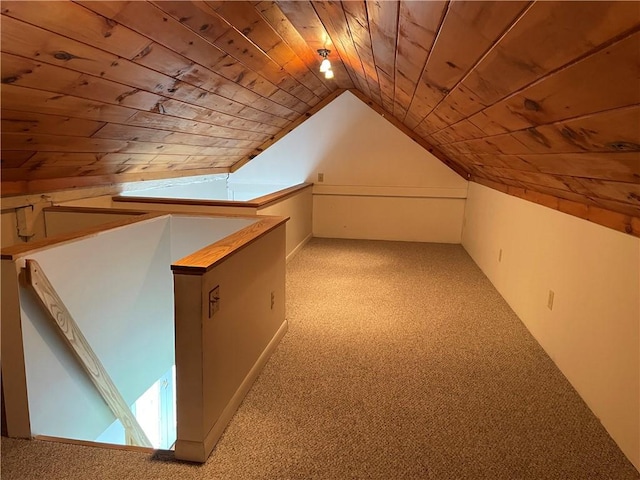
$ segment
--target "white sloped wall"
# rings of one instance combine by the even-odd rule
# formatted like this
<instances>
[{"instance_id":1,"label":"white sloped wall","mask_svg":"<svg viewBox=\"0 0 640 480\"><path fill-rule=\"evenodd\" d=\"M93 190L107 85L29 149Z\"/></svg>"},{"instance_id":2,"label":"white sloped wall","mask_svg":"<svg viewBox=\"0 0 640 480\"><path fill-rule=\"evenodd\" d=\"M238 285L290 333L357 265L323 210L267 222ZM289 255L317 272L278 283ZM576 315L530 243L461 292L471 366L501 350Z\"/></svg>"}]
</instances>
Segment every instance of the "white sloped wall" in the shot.
<instances>
[{"instance_id":1,"label":"white sloped wall","mask_svg":"<svg viewBox=\"0 0 640 480\"><path fill-rule=\"evenodd\" d=\"M230 181L236 183L294 184L304 182L315 182L313 200L313 235L323 237L427 241L459 243L461 232L467 182L349 92L345 92L305 122L232 175ZM322 173L322 182L317 178Z\"/></svg>"}]
</instances>

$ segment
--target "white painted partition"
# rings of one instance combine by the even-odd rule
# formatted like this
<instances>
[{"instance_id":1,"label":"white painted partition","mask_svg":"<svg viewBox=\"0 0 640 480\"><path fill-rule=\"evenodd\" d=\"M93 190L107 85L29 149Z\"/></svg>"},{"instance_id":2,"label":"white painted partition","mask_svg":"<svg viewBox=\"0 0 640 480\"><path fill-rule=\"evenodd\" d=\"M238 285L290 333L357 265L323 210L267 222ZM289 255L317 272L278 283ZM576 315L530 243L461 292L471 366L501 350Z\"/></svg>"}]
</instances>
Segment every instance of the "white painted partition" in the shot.
<instances>
[{"instance_id":1,"label":"white painted partition","mask_svg":"<svg viewBox=\"0 0 640 480\"><path fill-rule=\"evenodd\" d=\"M351 238L460 243L467 181L445 165L426 150L351 93L347 91L237 171L231 174L230 181L238 183L284 183L313 182L313 237Z\"/></svg>"},{"instance_id":2,"label":"white painted partition","mask_svg":"<svg viewBox=\"0 0 640 480\"><path fill-rule=\"evenodd\" d=\"M285 227L283 219L275 221L264 218L247 229L255 228L260 240L247 236L241 237L237 235L226 243L233 246L234 253L222 263L210 252L199 252L183 259L173 267L176 295L176 364L178 376L178 436L175 447L176 458L199 462L206 460L261 369L287 330L285 315Z\"/></svg>"},{"instance_id":3,"label":"white painted partition","mask_svg":"<svg viewBox=\"0 0 640 480\"><path fill-rule=\"evenodd\" d=\"M167 198L151 196L147 197L119 196L113 199L115 205L121 209L190 213L234 215L280 216L289 218L286 228L286 252L287 260L291 259L295 254L312 236L312 217L313 213L312 184L301 184L277 190L282 185L260 185L236 184L232 187L238 192L242 192L242 197L251 196L251 200L220 200L188 198ZM252 196L263 192L272 192L259 197Z\"/></svg>"},{"instance_id":4,"label":"white painted partition","mask_svg":"<svg viewBox=\"0 0 640 480\"><path fill-rule=\"evenodd\" d=\"M7 411L10 436L40 435L94 441L115 419L44 313L32 290L16 281L27 258L37 261L129 406L176 363L178 372L178 414L179 432L205 432L199 451L208 454L274 347L286 330L284 307L285 217L217 217L152 214L140 219L130 219L122 226L61 239L2 251L3 301L2 339L5 356L3 386L9 400ZM222 306L214 323L202 319L208 312L210 281L221 286ZM199 426L188 423L197 390L205 393L204 415ZM203 351L204 375L194 374L198 367L183 360L197 350ZM180 332L193 327L204 329L195 335L183 336L174 357L174 329ZM199 290L183 289L181 278L204 280ZM179 453L177 458L204 461L204 457ZM185 307L197 311L196 318L181 315Z\"/></svg>"},{"instance_id":5,"label":"white painted partition","mask_svg":"<svg viewBox=\"0 0 640 480\"><path fill-rule=\"evenodd\" d=\"M94 236L28 254L28 258L36 260L50 280L128 404L132 403L174 363L173 332L173 285L170 271L171 257L170 217L166 216L103 232ZM115 419L75 360L69 353L30 290L23 286L20 290L20 299L31 429L33 434L88 440L96 439Z\"/></svg>"},{"instance_id":6,"label":"white painted partition","mask_svg":"<svg viewBox=\"0 0 640 480\"><path fill-rule=\"evenodd\" d=\"M45 207L42 212L44 218L45 236L46 238L73 233L89 228L104 225L126 219L138 215L142 215L147 212L131 211L126 211L107 208L87 207L64 207L57 206L53 207Z\"/></svg>"},{"instance_id":7,"label":"white painted partition","mask_svg":"<svg viewBox=\"0 0 640 480\"><path fill-rule=\"evenodd\" d=\"M462 244L585 401L632 463L640 470L640 239L497 191L471 182L467 202ZM548 308L550 290L554 292L552 309Z\"/></svg>"},{"instance_id":8,"label":"white painted partition","mask_svg":"<svg viewBox=\"0 0 640 480\"><path fill-rule=\"evenodd\" d=\"M450 243L461 243L462 223L465 205L466 187L458 189L373 187L337 186L318 186L314 186L313 199L313 235L317 237Z\"/></svg>"},{"instance_id":9,"label":"white painted partition","mask_svg":"<svg viewBox=\"0 0 640 480\"><path fill-rule=\"evenodd\" d=\"M297 252L312 238L312 213L313 209L312 188L310 187L302 190L277 202L270 203L258 209L258 215L271 215L276 216L289 217L286 227L286 257L287 261L294 257Z\"/></svg>"}]
</instances>

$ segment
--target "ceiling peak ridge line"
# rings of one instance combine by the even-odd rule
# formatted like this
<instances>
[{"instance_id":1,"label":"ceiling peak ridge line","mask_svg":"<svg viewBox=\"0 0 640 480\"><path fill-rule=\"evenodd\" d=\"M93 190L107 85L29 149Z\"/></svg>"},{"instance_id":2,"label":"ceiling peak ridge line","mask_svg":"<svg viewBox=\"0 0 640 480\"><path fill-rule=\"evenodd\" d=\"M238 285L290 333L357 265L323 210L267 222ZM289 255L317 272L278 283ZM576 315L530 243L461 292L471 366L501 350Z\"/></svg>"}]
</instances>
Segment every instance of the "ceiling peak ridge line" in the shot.
<instances>
[{"instance_id":1,"label":"ceiling peak ridge line","mask_svg":"<svg viewBox=\"0 0 640 480\"><path fill-rule=\"evenodd\" d=\"M329 11L326 10L327 3L310 0L310 4L320 22L332 43L339 58L344 66L354 85L358 85L368 91L370 90L366 81L366 76L365 76L363 85L361 76L357 74L356 70L353 65L347 49L344 44L340 35L331 35L331 31L337 32L339 29L334 25ZM317 7L321 5L326 14L324 20ZM338 37L336 42L333 37ZM345 11L341 6L341 11Z\"/></svg>"},{"instance_id":2,"label":"ceiling peak ridge line","mask_svg":"<svg viewBox=\"0 0 640 480\"><path fill-rule=\"evenodd\" d=\"M338 5L319 1L314 2L325 6L325 11L329 16L329 20L333 28L338 34L338 43L343 50L351 67L354 74L358 80L359 88L367 91L369 96L373 96L376 92L370 86L366 70L363 64L356 46L353 40L351 28L348 21L344 7L340 4L339 10L338 14L348 31L346 42L343 35L339 35L340 25L336 26L331 17L331 12L325 5ZM350 49L355 53L356 61L352 61L353 55L350 55ZM339 56L342 60L342 54L338 51ZM336 46L338 45L334 42Z\"/></svg>"},{"instance_id":3,"label":"ceiling peak ridge line","mask_svg":"<svg viewBox=\"0 0 640 480\"><path fill-rule=\"evenodd\" d=\"M436 104L422 119L416 126L416 128L425 121L428 116L442 103L446 100L453 91L459 88L459 87L471 74L484 59L493 52L504 38L524 17L535 4L537 2L533 1L528 3L519 14L515 18L496 39L489 47L459 80L449 89L447 94L439 101Z\"/></svg>"},{"instance_id":4,"label":"ceiling peak ridge line","mask_svg":"<svg viewBox=\"0 0 640 480\"><path fill-rule=\"evenodd\" d=\"M420 75L417 80L413 89L411 97L411 101L404 116L401 120L404 124L405 123L412 104L415 97L418 86L422 79L425 73L426 68L431 57L435 46L438 39L441 35L442 29L449 13L451 4L451 0L447 0L440 19L437 30L436 34L430 46L428 54L422 67Z\"/></svg>"},{"instance_id":5,"label":"ceiling peak ridge line","mask_svg":"<svg viewBox=\"0 0 640 480\"><path fill-rule=\"evenodd\" d=\"M430 135L436 134L450 127L454 126L491 107L519 95L524 91L541 83L547 80L551 77L571 68L585 60L597 54L626 40L634 35L640 34L640 23L634 27L608 40L597 46L588 52L582 54L561 66L548 72L542 77L536 79L517 90L505 96L498 99L490 105L484 107L480 110L457 121L445 127L430 133ZM627 105L619 108L626 108L634 105ZM477 94L470 89L471 93ZM594 114L600 112L590 112ZM604 111L613 110L609 109Z\"/></svg>"},{"instance_id":6,"label":"ceiling peak ridge line","mask_svg":"<svg viewBox=\"0 0 640 480\"><path fill-rule=\"evenodd\" d=\"M459 161L455 160L438 148L427 141L405 125L398 119L388 112L381 106L358 89L347 89L358 98L366 105L400 131L454 171L464 179L468 181L471 177L471 173L465 166L461 165Z\"/></svg>"},{"instance_id":7,"label":"ceiling peak ridge line","mask_svg":"<svg viewBox=\"0 0 640 480\"><path fill-rule=\"evenodd\" d=\"M317 62L316 51L320 48L325 48L328 46L334 50L337 48L332 44L326 45L332 41L325 25L319 17L311 2L307 1L303 2L281 1L276 0L273 4L277 7L285 21L292 26L296 36L300 37L304 43L304 47L311 53L307 55L310 59L313 59ZM336 79L331 82L333 86L332 91L336 88L345 88L354 86L352 75L348 70L348 66L340 57L338 52L338 57L341 61L334 63L334 70L336 74ZM313 71L317 70L317 64L312 60L310 62L313 66Z\"/></svg>"},{"instance_id":8,"label":"ceiling peak ridge line","mask_svg":"<svg viewBox=\"0 0 640 480\"><path fill-rule=\"evenodd\" d=\"M289 43L274 26L271 20L264 15L264 10L258 9L256 4L254 7L258 15L268 24L271 29L281 40L284 44L288 46L293 53L306 65L307 63L290 45ZM327 79L319 75L316 69L310 68L307 66L307 70L318 80L329 94L333 92L335 88L331 88L331 84L327 85ZM299 37L305 44L309 52L312 54L314 53L302 36L297 31L291 22L289 22ZM282 16L288 19L275 1L271 1L271 6L277 9Z\"/></svg>"},{"instance_id":9,"label":"ceiling peak ridge line","mask_svg":"<svg viewBox=\"0 0 640 480\"><path fill-rule=\"evenodd\" d=\"M346 28L348 29L349 34L348 36L358 57L359 63L369 90L371 92L371 96L382 96L377 94L375 88L370 83L370 76L369 76L362 59L361 51L354 39L353 31L347 13L351 13L343 5L342 9L344 14ZM374 60L373 66L375 64L375 59L372 44L371 29L367 28L369 43L369 52ZM375 78L371 77L371 82L380 89L380 79L378 73L377 68L374 68ZM369 25L368 11L364 2L361 2L367 22L367 25ZM359 24L358 19L352 15L354 21ZM363 50L367 50L366 45L365 45Z\"/></svg>"},{"instance_id":10,"label":"ceiling peak ridge line","mask_svg":"<svg viewBox=\"0 0 640 480\"><path fill-rule=\"evenodd\" d=\"M369 44L371 48L371 57L373 60L374 69L376 76L376 80L380 86L380 80L377 68L375 68L376 63L375 60L375 53L373 47L373 41L371 29L369 26L371 22L368 9L366 0L365 0L364 5L364 11L366 16L367 24L367 28L369 39ZM382 93L380 93L381 100L382 102ZM394 90L394 101L395 99L395 88ZM364 65L363 68L364 70Z\"/></svg>"},{"instance_id":11,"label":"ceiling peak ridge line","mask_svg":"<svg viewBox=\"0 0 640 480\"><path fill-rule=\"evenodd\" d=\"M216 10L207 2L205 2L206 8L219 18L230 27L244 38L272 62L276 65L289 76L312 95L319 100L322 99L292 74L290 73L261 47L247 35L228 20L220 13ZM296 57L299 58L295 53L282 38L273 28L269 22L263 17L257 9L253 6L254 9L259 16L264 19L269 28ZM304 62L307 72L312 73Z\"/></svg>"},{"instance_id":12,"label":"ceiling peak ridge line","mask_svg":"<svg viewBox=\"0 0 640 480\"><path fill-rule=\"evenodd\" d=\"M213 48L233 59L237 62L272 84L281 91L285 92L295 98L300 102L305 104L311 106L307 101L290 92L284 88L279 87L278 85L262 74L258 72L245 63L240 59L230 53L223 50L214 43L221 38L224 34L218 36L215 40L211 40L181 22L165 9L161 8L162 2L154 2L150 4L171 18L181 26L202 39ZM247 37L205 2L206 7L212 12L212 14L219 18L241 36L275 65L289 77L301 86L315 98L319 99L319 97L286 71L257 45L251 39Z\"/></svg>"},{"instance_id":13,"label":"ceiling peak ridge line","mask_svg":"<svg viewBox=\"0 0 640 480\"><path fill-rule=\"evenodd\" d=\"M348 33L348 37L352 46L356 53L358 58L358 62L363 73L368 88L372 96L371 87L369 84L369 78L358 47L355 41L351 24L347 15L347 11L343 4L341 4L345 27ZM371 33L371 29L367 28L369 36L369 45L371 49L371 56L374 61L375 66L375 59L372 44ZM368 11L366 7L366 2L362 2L361 4L364 8L364 14L366 15L367 25L370 25ZM377 69L374 69L376 73L375 80L379 86L380 82L377 73ZM357 18L353 17L354 21L358 23ZM338 40L342 43L342 39Z\"/></svg>"},{"instance_id":14,"label":"ceiling peak ridge line","mask_svg":"<svg viewBox=\"0 0 640 480\"><path fill-rule=\"evenodd\" d=\"M396 81L396 77L398 57L398 49L400 33L400 10L401 2L399 2L396 11L396 17L395 21L396 27L396 32L394 50L394 58L393 79L393 83L394 87L393 90L393 94L392 105L394 110L397 103L396 98L396 87L395 89Z\"/></svg>"},{"instance_id":15,"label":"ceiling peak ridge line","mask_svg":"<svg viewBox=\"0 0 640 480\"><path fill-rule=\"evenodd\" d=\"M363 62L357 46L354 40L351 25L347 17L347 13L341 1L340 6L340 10L347 34L347 47L341 36L339 37L339 41L342 45L346 53L348 53L348 49L352 49L356 54L358 68L354 68L354 71L361 84L364 80L364 84L369 92L370 97L374 95L375 89L372 90L364 63ZM362 76L357 75L359 70L362 71ZM378 86L380 83L379 78L376 78ZM351 64L351 56L348 57ZM366 1L364 4L366 10ZM372 56L373 54L373 46L372 48Z\"/></svg>"},{"instance_id":16,"label":"ceiling peak ridge line","mask_svg":"<svg viewBox=\"0 0 640 480\"><path fill-rule=\"evenodd\" d=\"M542 127L560 125L567 122L572 122L610 113L617 111L622 111L638 109L640 107L640 103L638 104L633 104L620 107L609 108L604 110L596 111L546 123L533 126L526 127L497 134L485 135L481 137L477 137L467 138L448 143L444 142L437 145L451 145L476 140L493 138L513 135L514 133L525 132ZM432 136L453 127L466 120L470 120L474 114L464 119L428 135ZM612 151L609 153L624 153L619 151ZM481 113L481 111L476 113Z\"/></svg>"},{"instance_id":17,"label":"ceiling peak ridge line","mask_svg":"<svg viewBox=\"0 0 640 480\"><path fill-rule=\"evenodd\" d=\"M367 20L371 49L371 53L376 73L377 81L380 91L381 106L385 106L384 90L383 85L386 81L386 77L381 80L378 70L391 79L393 86L393 96L390 96L391 101L390 110L384 108L392 114L395 103L395 68L397 56L398 34L399 2L369 2L365 1L364 3ZM386 38L386 32L381 29L376 21L376 15L371 14L372 9L381 9L383 5L388 5L390 4L395 5L395 16L393 23L395 29L392 67L388 73L381 65L381 56L376 54L376 46L384 42L374 42L374 31L378 31L379 37ZM372 94L370 97L375 100ZM380 52L379 46L377 51ZM373 26L377 28L370 28Z\"/></svg>"}]
</instances>

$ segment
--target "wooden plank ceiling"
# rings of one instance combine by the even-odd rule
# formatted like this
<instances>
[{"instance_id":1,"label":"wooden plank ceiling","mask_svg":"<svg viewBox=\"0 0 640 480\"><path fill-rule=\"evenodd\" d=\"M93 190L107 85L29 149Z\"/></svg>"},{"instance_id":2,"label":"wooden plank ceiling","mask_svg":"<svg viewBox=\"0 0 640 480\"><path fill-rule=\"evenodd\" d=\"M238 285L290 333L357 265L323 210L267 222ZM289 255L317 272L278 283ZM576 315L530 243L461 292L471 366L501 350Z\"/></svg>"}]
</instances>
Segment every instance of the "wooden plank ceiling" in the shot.
<instances>
[{"instance_id":1,"label":"wooden plank ceiling","mask_svg":"<svg viewBox=\"0 0 640 480\"><path fill-rule=\"evenodd\" d=\"M601 210L625 216L623 231L640 229L629 217L640 217L640 6L639 2L326 1L151 1L110 2L106 1L3 1L1 5L2 133L2 196L134 180L233 171L348 88L467 178L585 217ZM318 48L328 48L336 78L327 81L319 71Z\"/></svg>"}]
</instances>

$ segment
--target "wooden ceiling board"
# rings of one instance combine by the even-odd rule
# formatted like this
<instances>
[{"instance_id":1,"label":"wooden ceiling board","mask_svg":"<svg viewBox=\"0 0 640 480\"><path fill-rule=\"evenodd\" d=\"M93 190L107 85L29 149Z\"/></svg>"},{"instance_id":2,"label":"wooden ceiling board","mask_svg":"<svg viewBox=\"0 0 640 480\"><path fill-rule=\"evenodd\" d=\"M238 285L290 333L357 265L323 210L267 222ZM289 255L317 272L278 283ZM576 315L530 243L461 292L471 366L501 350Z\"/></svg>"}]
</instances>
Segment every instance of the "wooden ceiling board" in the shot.
<instances>
[{"instance_id":1,"label":"wooden ceiling board","mask_svg":"<svg viewBox=\"0 0 640 480\"><path fill-rule=\"evenodd\" d=\"M528 2L479 2L450 2L439 30L427 63L423 70L422 76L405 121L410 128L415 128L445 98L496 43L528 6Z\"/></svg>"},{"instance_id":2,"label":"wooden ceiling board","mask_svg":"<svg viewBox=\"0 0 640 480\"><path fill-rule=\"evenodd\" d=\"M450 124L463 119L530 84L539 82L554 71L579 60L601 46L636 28L640 14L634 2L537 2L525 11L469 74L431 114ZM610 28L597 28L612 8L616 9L617 22L605 23Z\"/></svg>"},{"instance_id":3,"label":"wooden ceiling board","mask_svg":"<svg viewBox=\"0 0 640 480\"><path fill-rule=\"evenodd\" d=\"M274 3L276 6L285 17L284 24L290 24L291 29L295 30L317 57L314 57L317 63L313 63L313 60L306 60L308 65L315 65L318 70L322 59L318 54L316 50L326 48L334 52L329 56L330 60L335 59L337 53L330 36L311 3L307 1L282 1ZM332 63L332 69L335 75L335 83L337 87L346 89L355 87L350 75L342 61ZM260 2L256 8L263 8L262 5L266 2Z\"/></svg>"},{"instance_id":4,"label":"wooden ceiling board","mask_svg":"<svg viewBox=\"0 0 640 480\"><path fill-rule=\"evenodd\" d=\"M395 2L375 2L366 2L366 8L375 68L377 73L383 105L387 111L394 112L395 82L395 65L397 45L398 20L399 4Z\"/></svg>"},{"instance_id":5,"label":"wooden ceiling board","mask_svg":"<svg viewBox=\"0 0 640 480\"><path fill-rule=\"evenodd\" d=\"M529 8L491 52L465 80L465 84L470 91L474 92L485 105L491 104L520 88L567 64L572 61L590 53L597 47L602 45L637 26L638 16L638 5L634 2L579 1L575 2L536 2ZM580 26L580 28L558 28L557 25L570 26Z\"/></svg>"},{"instance_id":6,"label":"wooden ceiling board","mask_svg":"<svg viewBox=\"0 0 640 480\"><path fill-rule=\"evenodd\" d=\"M475 139L490 139L511 138L518 141L521 145L521 150L510 153L541 153L554 154L580 152L605 152L640 151L640 104L632 106L591 114L507 133L499 133L495 135L484 135L476 130L459 133L458 127L462 122L436 133L431 136L433 142L440 144L463 145ZM477 143L468 145L480 145Z\"/></svg>"},{"instance_id":7,"label":"wooden ceiling board","mask_svg":"<svg viewBox=\"0 0 640 480\"><path fill-rule=\"evenodd\" d=\"M278 1L2 1L0 56L2 111L1 171L3 196L146 179L235 171L347 89L466 179L636 235L640 226L640 11L637 2L483 1ZM319 71L319 48L328 48L335 79L327 79Z\"/></svg>"},{"instance_id":8,"label":"wooden ceiling board","mask_svg":"<svg viewBox=\"0 0 640 480\"><path fill-rule=\"evenodd\" d=\"M38 113L15 111L3 108L1 122L1 132L30 133L40 133L58 135L64 135L72 132L77 135L90 137L107 124L106 123L70 117Z\"/></svg>"},{"instance_id":9,"label":"wooden ceiling board","mask_svg":"<svg viewBox=\"0 0 640 480\"><path fill-rule=\"evenodd\" d=\"M349 28L346 18L346 14L342 8L340 2L333 1L329 2L323 1L313 1L312 6L318 17L332 41L335 51L339 56L354 84L358 89L364 92L367 96L371 95L362 62L357 53Z\"/></svg>"},{"instance_id":10,"label":"wooden ceiling board","mask_svg":"<svg viewBox=\"0 0 640 480\"><path fill-rule=\"evenodd\" d=\"M380 103L382 99L380 88L380 82L373 55L373 51L371 43L371 36L368 27L366 5L364 1L353 1L342 3L345 10L345 16L355 48L361 60L361 63L364 70L368 87L370 91L371 98Z\"/></svg>"},{"instance_id":11,"label":"wooden ceiling board","mask_svg":"<svg viewBox=\"0 0 640 480\"><path fill-rule=\"evenodd\" d=\"M339 88L348 88L353 85L339 87L338 73L337 71L335 81L325 79L324 74L319 72L321 58L316 51L308 44L287 18L275 2L271 1L254 2L256 10L282 39L285 45L291 49L307 67L311 73L317 77L325 89L331 92ZM334 66L335 71L338 67Z\"/></svg>"},{"instance_id":12,"label":"wooden ceiling board","mask_svg":"<svg viewBox=\"0 0 640 480\"><path fill-rule=\"evenodd\" d=\"M408 112L419 81L446 11L447 1L431 1L427 2L400 2L396 62L396 70L394 100L394 116L401 119L405 118Z\"/></svg>"},{"instance_id":13,"label":"wooden ceiling board","mask_svg":"<svg viewBox=\"0 0 640 480\"><path fill-rule=\"evenodd\" d=\"M250 2L238 1L239 2L207 2L210 6L215 3L215 11L237 31L251 41L271 59L279 66L302 85L309 89L318 99L327 95L331 90L320 80L323 76L316 76L317 69L311 69L296 53L293 48L289 47L258 10L256 10Z\"/></svg>"}]
</instances>

